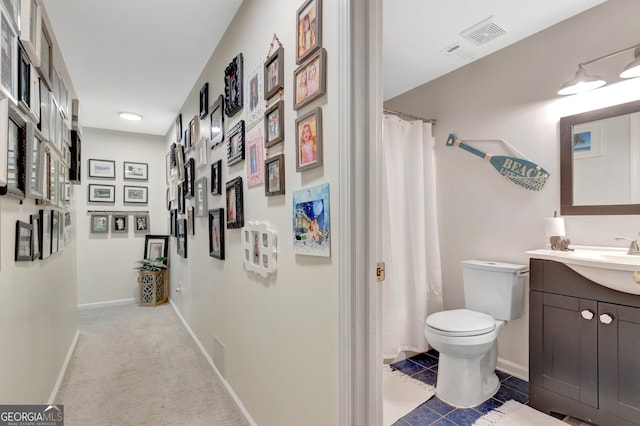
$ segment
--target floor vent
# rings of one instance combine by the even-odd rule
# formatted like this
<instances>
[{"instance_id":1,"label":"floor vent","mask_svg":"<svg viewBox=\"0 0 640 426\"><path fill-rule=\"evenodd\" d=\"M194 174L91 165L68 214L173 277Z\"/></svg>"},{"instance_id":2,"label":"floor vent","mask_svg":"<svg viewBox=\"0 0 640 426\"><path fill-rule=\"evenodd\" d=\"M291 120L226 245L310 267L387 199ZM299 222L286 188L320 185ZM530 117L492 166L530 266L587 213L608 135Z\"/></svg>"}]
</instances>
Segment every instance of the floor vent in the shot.
<instances>
[{"instance_id":1,"label":"floor vent","mask_svg":"<svg viewBox=\"0 0 640 426\"><path fill-rule=\"evenodd\" d=\"M468 48L464 46L459 42L457 42L440 51L440 52L451 56L455 56L462 60L467 61L474 59L474 55L472 51Z\"/></svg>"},{"instance_id":2,"label":"floor vent","mask_svg":"<svg viewBox=\"0 0 640 426\"><path fill-rule=\"evenodd\" d=\"M506 31L494 22L492 16L460 33L460 35L477 45L483 45L506 33Z\"/></svg>"}]
</instances>

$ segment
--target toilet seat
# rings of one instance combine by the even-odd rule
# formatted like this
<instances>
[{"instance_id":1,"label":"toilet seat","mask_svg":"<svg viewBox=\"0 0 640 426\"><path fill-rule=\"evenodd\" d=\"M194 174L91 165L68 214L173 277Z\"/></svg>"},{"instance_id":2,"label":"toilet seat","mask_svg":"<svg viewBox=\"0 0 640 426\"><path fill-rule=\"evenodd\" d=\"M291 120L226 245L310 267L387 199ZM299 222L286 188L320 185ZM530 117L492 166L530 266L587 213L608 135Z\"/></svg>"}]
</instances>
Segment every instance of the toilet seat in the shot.
<instances>
[{"instance_id":1,"label":"toilet seat","mask_svg":"<svg viewBox=\"0 0 640 426\"><path fill-rule=\"evenodd\" d=\"M434 333L446 336L459 337L483 335L494 331L496 327L496 320L490 315L466 309L458 309L439 312L429 315L426 320L427 327Z\"/></svg>"}]
</instances>

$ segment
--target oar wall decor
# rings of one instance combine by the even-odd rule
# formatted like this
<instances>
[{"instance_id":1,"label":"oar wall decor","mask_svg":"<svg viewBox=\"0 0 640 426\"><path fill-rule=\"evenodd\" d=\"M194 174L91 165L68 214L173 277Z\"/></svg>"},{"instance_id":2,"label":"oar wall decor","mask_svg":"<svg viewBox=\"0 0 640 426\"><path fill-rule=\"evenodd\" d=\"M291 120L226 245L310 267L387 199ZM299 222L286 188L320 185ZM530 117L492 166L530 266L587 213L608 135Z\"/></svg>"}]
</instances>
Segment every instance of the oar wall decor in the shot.
<instances>
[{"instance_id":1,"label":"oar wall decor","mask_svg":"<svg viewBox=\"0 0 640 426\"><path fill-rule=\"evenodd\" d=\"M549 173L543 168L527 159L505 156L495 156L481 151L465 143L472 140L460 140L454 134L450 134L446 142L446 146L457 146L475 155L488 161L499 173L512 182L524 188L535 191L541 190L549 177ZM489 140L501 142L507 146L512 150L522 156L523 155L502 139ZM474 140L477 141L488 141L486 140Z\"/></svg>"}]
</instances>

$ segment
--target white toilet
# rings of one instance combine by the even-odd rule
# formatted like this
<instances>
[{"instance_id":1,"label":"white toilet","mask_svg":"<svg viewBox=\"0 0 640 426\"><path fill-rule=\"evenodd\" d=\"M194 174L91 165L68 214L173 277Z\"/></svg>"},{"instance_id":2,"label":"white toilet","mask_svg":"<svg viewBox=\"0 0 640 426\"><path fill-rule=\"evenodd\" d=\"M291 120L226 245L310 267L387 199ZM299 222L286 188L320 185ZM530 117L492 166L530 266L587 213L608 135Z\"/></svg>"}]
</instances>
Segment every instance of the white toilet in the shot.
<instances>
[{"instance_id":1,"label":"white toilet","mask_svg":"<svg viewBox=\"0 0 640 426\"><path fill-rule=\"evenodd\" d=\"M468 260L461 262L465 297L465 308L440 312L429 315L426 319L425 336L429 344L440 353L439 358L436 395L445 402L456 407L470 407L475 406L489 399L499 390L500 382L495 373L498 352L497 337L500 330L506 321L521 317L523 290L523 278L521 273L527 266L489 261Z\"/></svg>"}]
</instances>

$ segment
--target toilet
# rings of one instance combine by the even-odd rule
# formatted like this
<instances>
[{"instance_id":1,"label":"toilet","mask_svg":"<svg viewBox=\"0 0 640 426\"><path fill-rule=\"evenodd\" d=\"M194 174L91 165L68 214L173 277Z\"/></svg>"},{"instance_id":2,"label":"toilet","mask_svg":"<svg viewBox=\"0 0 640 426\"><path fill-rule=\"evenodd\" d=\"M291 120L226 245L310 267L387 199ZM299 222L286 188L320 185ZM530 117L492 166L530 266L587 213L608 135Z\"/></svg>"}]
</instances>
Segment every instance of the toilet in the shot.
<instances>
[{"instance_id":1,"label":"toilet","mask_svg":"<svg viewBox=\"0 0 640 426\"><path fill-rule=\"evenodd\" d=\"M526 266L492 261L468 260L462 262L465 308L445 311L432 314L427 317L424 331L427 342L440 353L437 379L436 394L438 398L452 406L466 408L478 405L492 397L499 389L500 383L495 371L498 352L497 338L500 330L508 320L516 319L521 316L523 291L523 278L522 273Z\"/></svg>"}]
</instances>

